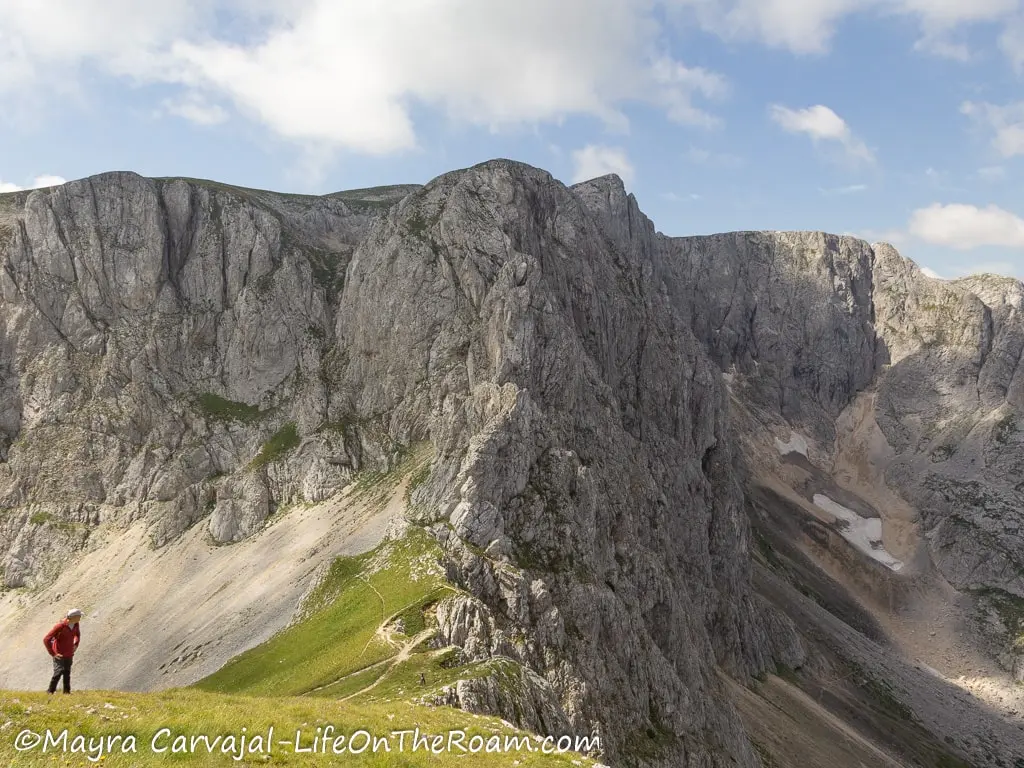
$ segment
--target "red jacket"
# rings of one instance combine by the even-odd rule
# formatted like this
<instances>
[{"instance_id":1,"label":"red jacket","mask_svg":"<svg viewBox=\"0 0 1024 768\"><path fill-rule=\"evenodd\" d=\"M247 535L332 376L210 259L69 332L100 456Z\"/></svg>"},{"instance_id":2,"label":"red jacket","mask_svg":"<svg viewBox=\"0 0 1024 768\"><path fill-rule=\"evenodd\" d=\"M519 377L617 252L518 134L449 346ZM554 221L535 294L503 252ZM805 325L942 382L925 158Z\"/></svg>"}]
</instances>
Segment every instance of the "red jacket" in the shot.
<instances>
[{"instance_id":1,"label":"red jacket","mask_svg":"<svg viewBox=\"0 0 1024 768\"><path fill-rule=\"evenodd\" d=\"M80 642L80 632L78 624L70 625L65 618L53 627L44 637L43 642L51 656L58 654L68 658L72 657Z\"/></svg>"}]
</instances>

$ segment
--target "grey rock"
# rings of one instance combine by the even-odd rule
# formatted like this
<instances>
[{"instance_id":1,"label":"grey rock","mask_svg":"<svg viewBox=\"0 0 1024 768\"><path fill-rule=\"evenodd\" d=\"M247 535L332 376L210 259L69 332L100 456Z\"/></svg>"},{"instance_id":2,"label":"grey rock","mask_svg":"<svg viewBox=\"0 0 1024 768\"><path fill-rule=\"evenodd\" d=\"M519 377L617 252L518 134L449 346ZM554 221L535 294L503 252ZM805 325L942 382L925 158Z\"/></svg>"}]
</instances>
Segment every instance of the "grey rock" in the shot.
<instances>
[{"instance_id":1,"label":"grey rock","mask_svg":"<svg viewBox=\"0 0 1024 768\"><path fill-rule=\"evenodd\" d=\"M234 541L255 531L274 508L298 499L319 501L342 487L359 463L358 451L330 430L304 444L301 456L283 455L268 467L265 480L227 480L215 488L217 478L245 470L267 440L289 420L309 439L334 417L324 379L332 328L330 320L353 249L389 206L416 187L322 197L287 196L199 181L145 179L131 173L110 173L27 194L2 196L0 203L0 299L0 346L4 363L0 371L0 501L11 510L49 503L57 520L65 520L82 504L98 505L112 522L150 521L152 542L160 547L206 516L216 541ZM13 554L14 534L0 538L5 584L40 584L66 554L62 547L38 547L30 559ZM202 405L212 395L230 408Z\"/></svg>"},{"instance_id":2,"label":"grey rock","mask_svg":"<svg viewBox=\"0 0 1024 768\"><path fill-rule=\"evenodd\" d=\"M235 542L247 537L257 530L269 514L270 508L270 494L263 478L259 473L253 472L226 479L218 488L215 504L210 518L209 529L215 541L222 543Z\"/></svg>"},{"instance_id":3,"label":"grey rock","mask_svg":"<svg viewBox=\"0 0 1024 768\"><path fill-rule=\"evenodd\" d=\"M570 732L571 728L565 718L557 697L548 682L530 669L514 663L498 661L495 672L470 679L462 679L451 685L443 687L438 693L424 697L424 701L432 705L451 706L470 712L500 717L518 727L538 733L553 734L564 734Z\"/></svg>"},{"instance_id":4,"label":"grey rock","mask_svg":"<svg viewBox=\"0 0 1024 768\"><path fill-rule=\"evenodd\" d=\"M429 439L436 453L429 477L414 493L410 516L439 534L450 579L467 593L438 605L439 641L474 661L515 669L514 687L492 677L456 685L440 695L445 703L517 718L525 727L602 734L610 760L669 766L757 766L759 762L719 681L719 669L741 681L806 659L798 628L751 587L751 540L744 495L757 477L783 471L771 438L797 433L809 443L808 463L825 472L850 453L852 414L870 398L865 418L880 452L864 470L872 488L910 509L905 544L917 569L934 569L958 589L998 589L1024 598L1024 547L1021 536L1024 287L1008 279L931 280L890 247L822 233L745 232L682 239L661 236L615 176L566 187L544 172L507 160L445 174L426 185L305 198L190 181L111 174L0 199L0 501L0 554L6 585L35 585L84 546L94 525L145 520L158 547L202 521L218 543L254 535L281 504L328 499L361 468L387 469L405 445ZM654 731L659 751L638 749Z\"/></svg>"}]
</instances>

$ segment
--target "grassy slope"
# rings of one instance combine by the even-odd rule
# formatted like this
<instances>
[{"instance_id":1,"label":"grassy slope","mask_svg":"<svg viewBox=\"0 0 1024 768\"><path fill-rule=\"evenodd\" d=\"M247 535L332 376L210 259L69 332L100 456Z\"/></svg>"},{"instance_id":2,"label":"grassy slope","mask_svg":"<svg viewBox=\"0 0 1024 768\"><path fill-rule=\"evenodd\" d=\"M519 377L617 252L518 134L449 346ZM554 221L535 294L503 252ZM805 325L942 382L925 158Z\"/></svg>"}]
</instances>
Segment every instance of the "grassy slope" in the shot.
<instances>
[{"instance_id":1,"label":"grassy slope","mask_svg":"<svg viewBox=\"0 0 1024 768\"><path fill-rule=\"evenodd\" d=\"M394 731L419 728L421 734L446 736L452 728L466 731L466 745L472 735L512 734L516 733L494 718L477 717L445 708L429 708L408 703L368 705L298 697L254 697L210 693L194 689L177 689L151 694L93 691L49 697L44 693L4 694L0 701L0 764L13 768L96 764L85 757L88 746L76 753L36 749L19 753L13 747L16 735L27 728L39 733L49 728L54 735L67 728L69 747L76 734L93 739L121 734L122 738L99 763L116 767L170 765L190 766L273 765L304 767L343 764L359 766L509 766L519 759L521 766L569 766L581 759L576 753L544 756L540 752L486 753L469 754L455 750L434 755L421 748L413 753L407 736L404 752L399 752L398 736L391 737L391 752L334 755L329 754L296 754L293 746L279 744L281 739L295 743L296 732L301 730L300 747L309 748L318 728L332 725L338 734L352 734L363 728L378 738ZM235 747L228 746L228 754L208 753L202 743L192 754L155 753L151 741L161 728L170 728L173 734L155 745L170 747L175 736L236 736ZM243 727L248 737L265 733L274 726L274 743L266 760L266 747L235 762L230 752L237 751ZM130 734L135 737L135 753L121 753L121 745Z\"/></svg>"},{"instance_id":2,"label":"grassy slope","mask_svg":"<svg viewBox=\"0 0 1024 768\"><path fill-rule=\"evenodd\" d=\"M266 695L295 695L304 694L397 654L397 649L377 630L394 615L411 608L415 610L451 592L436 561L436 545L428 534L413 528L405 538L359 556L336 560L327 577L306 602L308 614L301 622L282 631L265 643L235 658L216 673L196 684L198 688L209 691ZM395 642L405 639L405 635L394 635Z\"/></svg>"},{"instance_id":3,"label":"grassy slope","mask_svg":"<svg viewBox=\"0 0 1024 768\"><path fill-rule=\"evenodd\" d=\"M197 753L174 756L151 752L150 741L161 726L189 735L240 734L243 725L250 734L265 733L270 724L275 727L275 739L293 739L298 728L304 732L303 745L308 746L317 727L331 723L343 735L363 728L376 735L418 727L424 732L446 735L451 729L464 729L468 735L520 734L499 720L416 702L450 682L493 672L508 662L461 664L454 649L434 649L429 646L433 623L432 604L457 591L445 581L436 541L422 529L412 528L405 537L358 556L339 558L302 607L300 620L262 644L236 657L218 671L189 688L146 694L94 691L49 697L42 693L0 693L0 765L20 766L89 765L83 754L13 750L14 737L23 729L69 731L69 736L136 735L137 753L120 755L118 744L101 763L112 766L268 764L311 766L341 760L354 765L510 765L517 759L522 766L590 764L576 753L553 755L526 752L485 754L411 752L352 755L294 754L293 748L276 745L267 761L259 754L236 762L230 755ZM403 462L405 471L364 477L356 491L379 499L406 474L418 472L420 461Z\"/></svg>"}]
</instances>

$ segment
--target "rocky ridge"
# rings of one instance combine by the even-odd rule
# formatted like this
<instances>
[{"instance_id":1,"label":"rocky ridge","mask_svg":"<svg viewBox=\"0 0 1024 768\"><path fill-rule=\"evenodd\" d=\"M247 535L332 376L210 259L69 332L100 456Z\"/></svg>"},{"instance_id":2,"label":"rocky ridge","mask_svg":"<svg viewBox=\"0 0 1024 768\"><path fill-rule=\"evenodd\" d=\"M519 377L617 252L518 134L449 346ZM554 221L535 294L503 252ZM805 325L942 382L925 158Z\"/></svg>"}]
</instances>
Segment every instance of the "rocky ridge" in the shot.
<instances>
[{"instance_id":1,"label":"rocky ridge","mask_svg":"<svg viewBox=\"0 0 1024 768\"><path fill-rule=\"evenodd\" d=\"M415 186L304 199L192 181L108 174L50 189L0 197L0 318L1 548L6 586L37 585L87 543L95 525L149 521L153 546L164 546L198 523L222 543L251 537L278 506L327 498L362 468L387 468L412 444L429 440L436 454L430 474L412 495L412 522L429 526L446 545L449 577L474 595L438 606L439 643L458 646L470 659L504 657L519 664L511 702L507 685L476 683L451 690L447 702L517 718L528 727L602 733L612 758L649 765L757 765L758 761L714 669L741 680L805 664L808 649L792 620L752 587L747 497L754 481L820 471L879 513L885 546L910 564L909 575L936 573L955 587L1020 595L1015 475L1019 477L1020 282L992 278L933 281L888 246L817 233L747 233L672 239L659 234L615 176L566 187L541 170L497 160ZM795 434L811 469L792 469L772 441Z\"/></svg>"}]
</instances>

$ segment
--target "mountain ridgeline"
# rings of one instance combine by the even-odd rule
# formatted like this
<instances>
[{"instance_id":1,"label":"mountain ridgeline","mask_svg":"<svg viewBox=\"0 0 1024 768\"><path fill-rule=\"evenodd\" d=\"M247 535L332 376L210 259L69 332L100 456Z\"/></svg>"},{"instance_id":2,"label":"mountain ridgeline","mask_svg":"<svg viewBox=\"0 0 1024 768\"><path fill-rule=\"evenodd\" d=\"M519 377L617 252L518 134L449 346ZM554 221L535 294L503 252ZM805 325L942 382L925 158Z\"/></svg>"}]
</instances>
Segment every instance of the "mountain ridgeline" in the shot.
<instances>
[{"instance_id":1,"label":"mountain ridgeline","mask_svg":"<svg viewBox=\"0 0 1024 768\"><path fill-rule=\"evenodd\" d=\"M891 247L820 233L745 232L673 239L658 233L614 175L567 187L539 169L499 159L427 183L316 196L278 194L200 181L110 173L48 189L0 196L0 564L9 602L43 589L110 531L145 530L149 547L162 551L198 529L215 545L243 546L292 506L324 503L365 473L386 473L427 444L433 460L410 483L401 517L439 542L446 578L459 592L435 605L436 647L456 647L466 660L508 659L523 670L515 691L484 676L450 687L440 703L496 715L537 732L599 734L611 765L714 767L802 764L758 729L750 692L784 670L832 714L897 765L1011 765L1024 746L1014 722L908 658L878 615L909 610L934 595L1000 615L972 640L1011 677L1024 675L1008 607L1024 607L1024 457L1019 417L1024 401L1024 287L1010 278L930 279ZM0 657L0 671L14 677L18 659ZM849 714L859 707L881 714L862 721ZM123 662L125 686L139 672ZM221 648L221 663L244 647Z\"/></svg>"}]
</instances>

